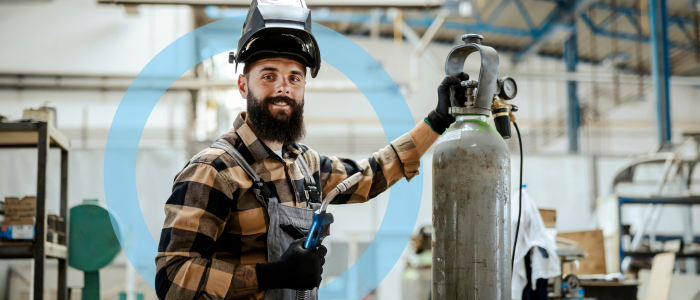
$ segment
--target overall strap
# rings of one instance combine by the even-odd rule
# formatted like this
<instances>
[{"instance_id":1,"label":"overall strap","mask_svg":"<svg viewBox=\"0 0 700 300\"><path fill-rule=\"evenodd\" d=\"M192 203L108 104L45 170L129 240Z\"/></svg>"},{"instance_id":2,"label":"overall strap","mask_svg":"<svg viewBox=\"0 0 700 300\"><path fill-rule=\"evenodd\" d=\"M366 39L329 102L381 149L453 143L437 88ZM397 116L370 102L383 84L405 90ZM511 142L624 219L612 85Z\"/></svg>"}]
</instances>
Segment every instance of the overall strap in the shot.
<instances>
[{"instance_id":1,"label":"overall strap","mask_svg":"<svg viewBox=\"0 0 700 300\"><path fill-rule=\"evenodd\" d=\"M304 177L305 186L307 193L308 191L309 197L313 202L320 203L320 197L319 193L318 188L314 179L302 154L299 154L296 160Z\"/></svg>"},{"instance_id":2,"label":"overall strap","mask_svg":"<svg viewBox=\"0 0 700 300\"><path fill-rule=\"evenodd\" d=\"M226 151L247 174L252 179L253 183L252 188L256 198L266 209L269 201L279 202L277 198L273 196L269 189L262 180L247 162L243 156L227 141L223 139L217 139L210 147L221 149Z\"/></svg>"}]
</instances>

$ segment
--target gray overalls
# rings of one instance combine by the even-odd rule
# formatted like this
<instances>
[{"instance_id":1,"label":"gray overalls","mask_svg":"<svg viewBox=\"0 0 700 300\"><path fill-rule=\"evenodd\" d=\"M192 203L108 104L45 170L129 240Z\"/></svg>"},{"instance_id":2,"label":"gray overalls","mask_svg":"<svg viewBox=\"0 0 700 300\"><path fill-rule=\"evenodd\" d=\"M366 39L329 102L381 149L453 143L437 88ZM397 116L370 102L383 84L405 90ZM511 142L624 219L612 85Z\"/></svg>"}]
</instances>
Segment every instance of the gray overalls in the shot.
<instances>
[{"instance_id":1,"label":"gray overalls","mask_svg":"<svg viewBox=\"0 0 700 300\"><path fill-rule=\"evenodd\" d=\"M249 176L253 182L252 189L256 198L267 210L269 217L269 226L267 234L267 256L268 262L273 262L279 259L293 241L306 236L312 224L314 211L320 207L319 194L315 181L302 155L298 156L296 161L304 177L305 189L311 195L309 200L314 199L317 203L308 202L308 208L302 208L283 205L269 190L261 179L242 156L230 143L223 139L217 139L211 147L225 150ZM272 289L265 292L265 300L296 300L297 291L289 289ZM308 292L308 300L317 300L318 288Z\"/></svg>"}]
</instances>

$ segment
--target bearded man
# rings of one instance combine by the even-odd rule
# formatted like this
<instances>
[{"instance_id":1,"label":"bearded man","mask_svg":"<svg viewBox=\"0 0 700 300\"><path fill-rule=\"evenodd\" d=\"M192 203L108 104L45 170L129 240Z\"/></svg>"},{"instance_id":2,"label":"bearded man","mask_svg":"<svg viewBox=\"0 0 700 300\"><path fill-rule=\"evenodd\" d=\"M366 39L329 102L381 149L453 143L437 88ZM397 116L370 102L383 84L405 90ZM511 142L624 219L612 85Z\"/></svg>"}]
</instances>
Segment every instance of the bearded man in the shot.
<instances>
[{"instance_id":1,"label":"bearded man","mask_svg":"<svg viewBox=\"0 0 700 300\"><path fill-rule=\"evenodd\" d=\"M223 135L210 147L195 155L175 178L172 193L165 206L166 218L162 231L157 258L156 291L160 299L295 299L296 290L310 290L309 299L316 299L327 250L322 246L304 250L303 242L312 220L313 210L317 208L322 198L350 175L360 172L364 175L359 184L335 198L332 204L364 203L387 189L404 177L409 180L418 174L419 159L454 120L447 111L449 106L449 86L460 82L458 78L447 77L438 89L438 107L410 131L364 160L359 161L323 155L298 142L305 135L303 114L307 67L314 78L320 66L320 54L315 40L310 32L310 15L306 14L308 28L295 31L288 30L291 25L280 28L254 28L261 23L254 19L273 15L277 25L285 12L294 11L295 7L271 8L263 6L265 0L253 2L244 27L235 62L246 64L238 80L238 91L247 101L247 111L238 115L230 132Z\"/></svg>"}]
</instances>

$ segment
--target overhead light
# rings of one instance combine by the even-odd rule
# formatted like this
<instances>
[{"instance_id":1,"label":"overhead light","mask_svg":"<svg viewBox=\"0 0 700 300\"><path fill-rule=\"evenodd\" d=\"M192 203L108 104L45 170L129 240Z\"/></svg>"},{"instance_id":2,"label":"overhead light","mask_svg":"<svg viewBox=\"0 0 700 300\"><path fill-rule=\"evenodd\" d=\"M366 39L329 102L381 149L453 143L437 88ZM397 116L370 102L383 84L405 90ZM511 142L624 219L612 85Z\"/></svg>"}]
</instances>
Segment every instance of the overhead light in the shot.
<instances>
[{"instance_id":1,"label":"overhead light","mask_svg":"<svg viewBox=\"0 0 700 300\"><path fill-rule=\"evenodd\" d=\"M462 1L464 2L460 2L458 7L459 9L459 15L465 17L473 16L472 15L472 8L473 10L472 3L470 2L466 2Z\"/></svg>"},{"instance_id":2,"label":"overhead light","mask_svg":"<svg viewBox=\"0 0 700 300\"><path fill-rule=\"evenodd\" d=\"M451 14L458 15L462 17L471 17L473 14L473 4L471 0L444 0L446 1L442 4L442 8L447 10L451 12Z\"/></svg>"}]
</instances>

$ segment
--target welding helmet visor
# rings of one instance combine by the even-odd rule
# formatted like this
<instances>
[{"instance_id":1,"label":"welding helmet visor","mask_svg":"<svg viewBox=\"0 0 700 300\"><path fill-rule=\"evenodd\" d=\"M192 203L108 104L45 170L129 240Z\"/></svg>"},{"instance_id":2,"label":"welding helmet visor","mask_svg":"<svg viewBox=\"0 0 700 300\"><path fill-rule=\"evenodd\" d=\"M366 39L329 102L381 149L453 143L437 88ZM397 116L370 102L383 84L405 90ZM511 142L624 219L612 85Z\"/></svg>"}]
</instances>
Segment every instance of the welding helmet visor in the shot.
<instances>
[{"instance_id":1,"label":"welding helmet visor","mask_svg":"<svg viewBox=\"0 0 700 300\"><path fill-rule=\"evenodd\" d=\"M317 43L311 31L311 18L310 11L303 0L253 0L244 23L241 36L238 42L237 51L229 54L229 62L236 65L236 70L239 63L245 63L272 57L282 57L292 59L301 63L306 67L310 67L311 78L315 78L320 68L321 58Z\"/></svg>"}]
</instances>

